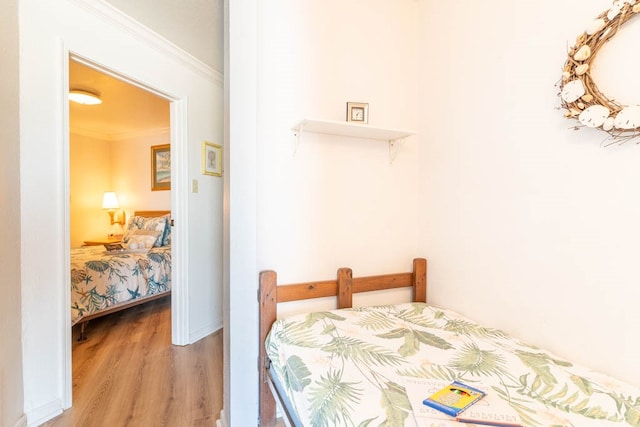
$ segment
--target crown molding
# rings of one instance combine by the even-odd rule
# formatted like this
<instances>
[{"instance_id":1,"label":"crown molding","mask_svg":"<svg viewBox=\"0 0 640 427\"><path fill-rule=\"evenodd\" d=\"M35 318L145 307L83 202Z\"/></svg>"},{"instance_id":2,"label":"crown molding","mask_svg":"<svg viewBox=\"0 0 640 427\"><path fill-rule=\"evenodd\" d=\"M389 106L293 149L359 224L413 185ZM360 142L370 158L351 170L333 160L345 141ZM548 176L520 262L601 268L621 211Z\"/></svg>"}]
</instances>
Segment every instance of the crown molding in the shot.
<instances>
[{"instance_id":1,"label":"crown molding","mask_svg":"<svg viewBox=\"0 0 640 427\"><path fill-rule=\"evenodd\" d=\"M224 86L224 75L198 59L173 43L113 6L104 0L68 0L86 10L99 18L109 22L131 34L151 48L164 54L172 57L186 65L194 71L209 80L215 82L221 86Z\"/></svg>"}]
</instances>

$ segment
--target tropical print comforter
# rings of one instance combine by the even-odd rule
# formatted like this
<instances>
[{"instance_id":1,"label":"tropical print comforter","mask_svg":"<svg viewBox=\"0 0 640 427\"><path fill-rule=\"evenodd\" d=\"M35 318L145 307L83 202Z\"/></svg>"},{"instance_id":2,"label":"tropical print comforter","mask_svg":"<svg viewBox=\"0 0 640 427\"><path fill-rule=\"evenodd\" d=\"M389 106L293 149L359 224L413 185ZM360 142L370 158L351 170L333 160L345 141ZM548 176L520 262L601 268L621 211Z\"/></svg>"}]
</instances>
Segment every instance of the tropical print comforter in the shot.
<instances>
[{"instance_id":1,"label":"tropical print comforter","mask_svg":"<svg viewBox=\"0 0 640 427\"><path fill-rule=\"evenodd\" d=\"M420 303L336 310L292 316L275 322L265 344L272 363L271 370L286 391L289 402L303 426L402 426L453 427L465 425L437 412L430 414L422 408L421 402L430 392L409 385L429 381L439 381L445 384L455 380L484 389L490 397L509 408L520 424L530 427L544 426L569 427L640 426L640 389L576 365L552 354L512 338L499 330L484 327L452 311Z\"/></svg>"},{"instance_id":2,"label":"tropical print comforter","mask_svg":"<svg viewBox=\"0 0 640 427\"><path fill-rule=\"evenodd\" d=\"M146 253L125 253L114 255L105 255L105 248L101 246L90 246L71 250L71 306L72 324L78 323L83 317L114 306L119 304L169 291L171 287L171 246L153 247Z\"/></svg>"}]
</instances>

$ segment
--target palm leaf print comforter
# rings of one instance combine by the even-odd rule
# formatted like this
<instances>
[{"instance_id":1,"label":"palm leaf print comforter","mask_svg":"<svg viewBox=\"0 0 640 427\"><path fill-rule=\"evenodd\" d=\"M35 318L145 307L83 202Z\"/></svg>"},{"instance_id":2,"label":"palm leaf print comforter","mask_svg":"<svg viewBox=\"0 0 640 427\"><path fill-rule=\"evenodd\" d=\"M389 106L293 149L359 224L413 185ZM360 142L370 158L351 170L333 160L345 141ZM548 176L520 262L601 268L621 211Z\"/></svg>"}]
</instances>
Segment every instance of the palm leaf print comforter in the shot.
<instances>
[{"instance_id":1,"label":"palm leaf print comforter","mask_svg":"<svg viewBox=\"0 0 640 427\"><path fill-rule=\"evenodd\" d=\"M71 305L72 325L81 321L83 317L114 306L119 304L169 291L171 287L171 246L154 247L147 253L125 253L114 255L105 255L105 249L100 245L71 249Z\"/></svg>"},{"instance_id":2,"label":"palm leaf print comforter","mask_svg":"<svg viewBox=\"0 0 640 427\"><path fill-rule=\"evenodd\" d=\"M571 363L550 353L512 338L499 330L484 327L452 311L420 303L336 310L292 316L275 322L265 344L272 365L271 371L286 390L289 401L303 426L403 426L452 427L466 425L444 416L423 414L420 403L426 396L407 384L438 380L445 384L457 379L472 386L480 386L494 399L498 399L512 411L523 426L583 427L628 426L640 427L640 389Z\"/></svg>"}]
</instances>

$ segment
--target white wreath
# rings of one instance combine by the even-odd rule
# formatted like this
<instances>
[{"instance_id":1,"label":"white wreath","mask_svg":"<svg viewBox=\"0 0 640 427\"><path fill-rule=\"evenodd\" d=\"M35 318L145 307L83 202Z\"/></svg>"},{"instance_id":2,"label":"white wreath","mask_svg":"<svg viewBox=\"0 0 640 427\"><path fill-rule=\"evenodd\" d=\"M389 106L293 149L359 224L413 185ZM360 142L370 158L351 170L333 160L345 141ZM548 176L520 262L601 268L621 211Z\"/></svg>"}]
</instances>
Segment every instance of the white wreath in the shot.
<instances>
[{"instance_id":1,"label":"white wreath","mask_svg":"<svg viewBox=\"0 0 640 427\"><path fill-rule=\"evenodd\" d=\"M587 26L584 33L578 37L574 46L569 49L568 58L564 66L562 78L560 85L560 96L562 105L565 110L565 117L579 121L584 126L600 129L608 133L611 139L622 143L640 136L640 105L623 106L603 95L597 88L590 75L591 65L599 49L616 34L621 25L640 13L640 0L615 0L611 8L601 14Z\"/></svg>"}]
</instances>

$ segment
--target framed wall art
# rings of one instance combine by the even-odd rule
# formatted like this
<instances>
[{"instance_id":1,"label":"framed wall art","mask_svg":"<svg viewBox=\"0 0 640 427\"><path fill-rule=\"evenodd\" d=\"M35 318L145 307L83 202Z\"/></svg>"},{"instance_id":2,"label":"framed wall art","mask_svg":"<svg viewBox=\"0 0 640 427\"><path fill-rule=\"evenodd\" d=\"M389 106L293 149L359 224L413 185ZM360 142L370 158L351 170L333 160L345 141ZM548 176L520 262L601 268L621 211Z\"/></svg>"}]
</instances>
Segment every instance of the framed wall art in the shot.
<instances>
[{"instance_id":1,"label":"framed wall art","mask_svg":"<svg viewBox=\"0 0 640 427\"><path fill-rule=\"evenodd\" d=\"M222 146L208 141L203 141L202 150L202 170L203 174L207 175L218 176L222 176Z\"/></svg>"},{"instance_id":2,"label":"framed wall art","mask_svg":"<svg viewBox=\"0 0 640 427\"><path fill-rule=\"evenodd\" d=\"M167 190L171 190L171 172L170 149L170 144L163 144L165 145L151 146L151 191Z\"/></svg>"},{"instance_id":3,"label":"framed wall art","mask_svg":"<svg viewBox=\"0 0 640 427\"><path fill-rule=\"evenodd\" d=\"M351 102L347 102L347 122L351 122L355 123L366 124L368 123L368 103Z\"/></svg>"},{"instance_id":4,"label":"framed wall art","mask_svg":"<svg viewBox=\"0 0 640 427\"><path fill-rule=\"evenodd\" d=\"M610 8L604 11L585 27L585 31L578 36L574 45L569 49L559 86L562 109L566 118L577 121L574 127L577 131L578 127L594 128L605 132L609 135L603 142L604 146L616 143L621 144L628 141L640 142L640 106L635 103L625 105L606 95L598 88L591 73L595 59L601 48L615 36L620 28L635 17L640 15L640 4L635 0L615 1ZM630 54L630 59L635 54Z\"/></svg>"}]
</instances>

